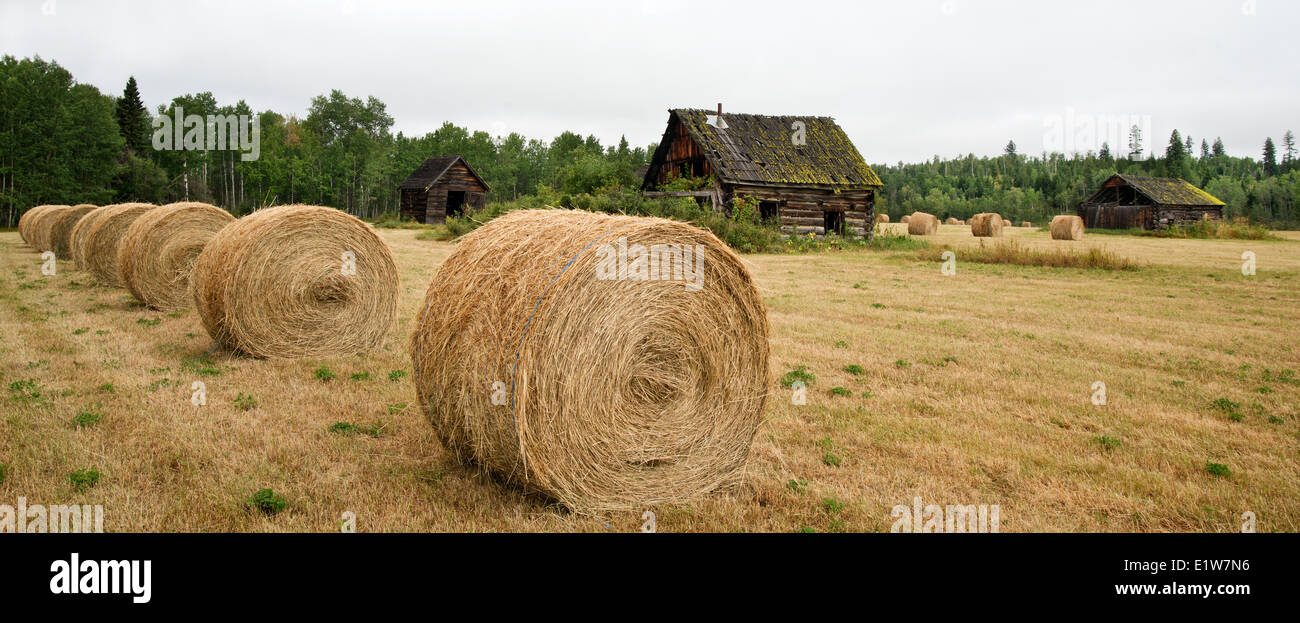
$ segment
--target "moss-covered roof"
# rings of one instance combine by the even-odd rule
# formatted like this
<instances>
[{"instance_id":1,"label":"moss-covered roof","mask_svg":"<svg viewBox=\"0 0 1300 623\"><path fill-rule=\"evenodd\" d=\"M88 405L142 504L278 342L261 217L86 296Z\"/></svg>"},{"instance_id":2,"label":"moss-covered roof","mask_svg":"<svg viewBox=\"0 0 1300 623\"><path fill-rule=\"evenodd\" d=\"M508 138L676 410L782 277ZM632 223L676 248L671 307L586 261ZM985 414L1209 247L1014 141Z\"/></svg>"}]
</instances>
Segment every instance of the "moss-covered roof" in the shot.
<instances>
[{"instance_id":1,"label":"moss-covered roof","mask_svg":"<svg viewBox=\"0 0 1300 623\"><path fill-rule=\"evenodd\" d=\"M670 111L685 127L689 135L704 152L716 176L724 182L786 185L863 186L880 187L882 183L840 127L830 117L796 116L776 116L728 113L722 115L726 128L720 129L708 123L717 113L698 109L675 109ZM793 139L795 121L804 123L804 144L796 145Z\"/></svg>"},{"instance_id":2,"label":"moss-covered roof","mask_svg":"<svg viewBox=\"0 0 1300 623\"><path fill-rule=\"evenodd\" d=\"M1161 205L1196 206L1225 206L1224 202L1184 180L1173 178L1159 178L1117 174L1123 181L1151 199L1153 203Z\"/></svg>"}]
</instances>

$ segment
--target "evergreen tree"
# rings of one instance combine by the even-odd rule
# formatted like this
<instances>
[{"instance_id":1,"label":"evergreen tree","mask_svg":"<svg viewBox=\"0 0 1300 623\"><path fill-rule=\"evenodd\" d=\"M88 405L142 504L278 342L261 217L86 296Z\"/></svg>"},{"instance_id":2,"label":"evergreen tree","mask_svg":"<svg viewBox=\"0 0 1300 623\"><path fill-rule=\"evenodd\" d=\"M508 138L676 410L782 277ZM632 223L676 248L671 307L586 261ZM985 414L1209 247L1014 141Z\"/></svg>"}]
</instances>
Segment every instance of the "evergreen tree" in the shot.
<instances>
[{"instance_id":1,"label":"evergreen tree","mask_svg":"<svg viewBox=\"0 0 1300 623\"><path fill-rule=\"evenodd\" d=\"M135 78L131 76L126 85L121 98L117 101L116 116L120 132L124 141L124 146L126 150L137 155L143 155L147 153L150 145L151 119L145 106L140 96Z\"/></svg>"},{"instance_id":2,"label":"evergreen tree","mask_svg":"<svg viewBox=\"0 0 1300 623\"><path fill-rule=\"evenodd\" d=\"M1170 141L1166 151L1165 157L1168 165L1172 167L1181 165L1187 154L1184 143L1178 130L1174 129L1170 137Z\"/></svg>"},{"instance_id":3,"label":"evergreen tree","mask_svg":"<svg viewBox=\"0 0 1300 623\"><path fill-rule=\"evenodd\" d=\"M1224 145L1220 137L1216 137L1216 139L1212 147L1212 154L1215 156L1226 156L1226 151Z\"/></svg>"},{"instance_id":4,"label":"evergreen tree","mask_svg":"<svg viewBox=\"0 0 1300 623\"><path fill-rule=\"evenodd\" d=\"M1099 153L1098 158L1104 161L1109 161L1113 160L1110 148L1108 142L1103 142Z\"/></svg>"},{"instance_id":5,"label":"evergreen tree","mask_svg":"<svg viewBox=\"0 0 1300 623\"><path fill-rule=\"evenodd\" d=\"M1017 152L1017 147L1013 139L1004 147L1004 154L1010 156L1015 156Z\"/></svg>"},{"instance_id":6,"label":"evergreen tree","mask_svg":"<svg viewBox=\"0 0 1300 623\"><path fill-rule=\"evenodd\" d=\"M1282 140L1283 144L1283 155L1282 162L1285 167L1289 167L1294 164L1296 153L1296 146L1294 133L1290 130L1286 130Z\"/></svg>"},{"instance_id":7,"label":"evergreen tree","mask_svg":"<svg viewBox=\"0 0 1300 623\"><path fill-rule=\"evenodd\" d=\"M1263 148L1263 156L1262 160L1264 175L1269 176L1276 175L1277 171L1276 149L1271 137L1267 138Z\"/></svg>"},{"instance_id":8,"label":"evergreen tree","mask_svg":"<svg viewBox=\"0 0 1300 623\"><path fill-rule=\"evenodd\" d=\"M1201 152L1200 157L1202 160L1207 159L1210 155L1210 148L1208 143L1204 138L1201 142Z\"/></svg>"}]
</instances>

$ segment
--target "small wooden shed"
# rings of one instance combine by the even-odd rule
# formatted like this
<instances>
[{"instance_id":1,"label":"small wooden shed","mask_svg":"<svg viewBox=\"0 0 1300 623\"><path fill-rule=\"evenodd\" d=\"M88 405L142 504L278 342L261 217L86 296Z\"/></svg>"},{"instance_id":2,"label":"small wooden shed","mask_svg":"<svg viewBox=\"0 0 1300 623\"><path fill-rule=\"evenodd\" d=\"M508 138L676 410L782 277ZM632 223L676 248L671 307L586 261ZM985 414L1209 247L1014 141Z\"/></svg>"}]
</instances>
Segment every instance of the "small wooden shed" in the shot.
<instances>
[{"instance_id":1,"label":"small wooden shed","mask_svg":"<svg viewBox=\"0 0 1300 623\"><path fill-rule=\"evenodd\" d=\"M1118 229L1141 228L1150 230L1167 228L1172 225L1190 223L1206 218L1221 219L1224 202L1184 180L1173 178L1158 178L1116 174L1107 179L1096 192L1081 204L1077 211L1087 228Z\"/></svg>"},{"instance_id":2,"label":"small wooden shed","mask_svg":"<svg viewBox=\"0 0 1300 623\"><path fill-rule=\"evenodd\" d=\"M460 155L429 157L399 185L400 197L400 213L402 218L430 224L443 223L448 216L459 216L467 210L477 210L484 207L485 195L490 190L486 183Z\"/></svg>"},{"instance_id":3,"label":"small wooden shed","mask_svg":"<svg viewBox=\"0 0 1300 623\"><path fill-rule=\"evenodd\" d=\"M733 198L740 195L757 201L761 218L778 221L782 232L793 235L847 233L869 238L873 234L875 196L882 183L835 121L830 117L757 115L732 113L722 114L720 106L718 112L694 109L670 109L667 128L644 177L642 189L647 196L688 195L711 201L716 210L729 210ZM680 176L713 177L713 188L692 192L661 192L660 186Z\"/></svg>"}]
</instances>

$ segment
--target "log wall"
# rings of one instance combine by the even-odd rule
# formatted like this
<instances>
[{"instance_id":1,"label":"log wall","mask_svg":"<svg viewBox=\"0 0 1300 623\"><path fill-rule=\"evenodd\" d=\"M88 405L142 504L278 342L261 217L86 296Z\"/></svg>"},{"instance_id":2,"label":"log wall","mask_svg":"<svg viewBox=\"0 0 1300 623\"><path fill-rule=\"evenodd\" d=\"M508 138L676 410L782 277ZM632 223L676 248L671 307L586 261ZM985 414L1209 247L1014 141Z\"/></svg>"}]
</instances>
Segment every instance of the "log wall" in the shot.
<instances>
[{"instance_id":1,"label":"log wall","mask_svg":"<svg viewBox=\"0 0 1300 623\"><path fill-rule=\"evenodd\" d=\"M869 189L859 190L840 190L793 187L741 186L728 188L726 203L730 204L730 198L738 195L777 202L781 232L790 235L825 235L825 212L843 212L845 229L854 236L871 239L874 229L874 191Z\"/></svg>"}]
</instances>

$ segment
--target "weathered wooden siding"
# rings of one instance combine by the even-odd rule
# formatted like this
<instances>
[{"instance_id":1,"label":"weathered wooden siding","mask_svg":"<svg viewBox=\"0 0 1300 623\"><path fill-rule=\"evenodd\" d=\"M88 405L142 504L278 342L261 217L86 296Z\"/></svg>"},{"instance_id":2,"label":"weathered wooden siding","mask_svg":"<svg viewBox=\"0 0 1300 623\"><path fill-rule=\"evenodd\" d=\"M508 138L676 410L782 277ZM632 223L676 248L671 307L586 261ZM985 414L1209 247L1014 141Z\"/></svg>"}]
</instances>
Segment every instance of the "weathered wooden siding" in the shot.
<instances>
[{"instance_id":1,"label":"weathered wooden siding","mask_svg":"<svg viewBox=\"0 0 1300 623\"><path fill-rule=\"evenodd\" d=\"M414 213L412 218L430 224L436 224L445 222L447 214L448 193L454 191L462 191L466 192L465 209L476 210L484 208L487 189L470 171L464 162L456 162L425 192L425 203L422 213Z\"/></svg>"},{"instance_id":2,"label":"weathered wooden siding","mask_svg":"<svg viewBox=\"0 0 1300 623\"><path fill-rule=\"evenodd\" d=\"M684 126L673 117L670 121L668 132L671 138L664 160L658 167L656 174L656 185L662 184L681 176L684 169L692 177L703 177L714 174L712 169L699 146L689 137Z\"/></svg>"},{"instance_id":3,"label":"weathered wooden siding","mask_svg":"<svg viewBox=\"0 0 1300 623\"><path fill-rule=\"evenodd\" d=\"M854 236L869 238L874 234L874 190L840 190L794 187L742 186L729 187L727 194L728 198L738 195L777 202L781 231L789 235L826 235L825 220L826 212L843 212L845 228Z\"/></svg>"}]
</instances>

